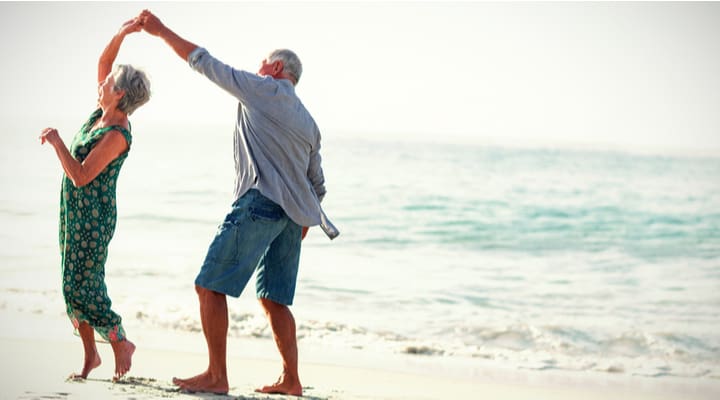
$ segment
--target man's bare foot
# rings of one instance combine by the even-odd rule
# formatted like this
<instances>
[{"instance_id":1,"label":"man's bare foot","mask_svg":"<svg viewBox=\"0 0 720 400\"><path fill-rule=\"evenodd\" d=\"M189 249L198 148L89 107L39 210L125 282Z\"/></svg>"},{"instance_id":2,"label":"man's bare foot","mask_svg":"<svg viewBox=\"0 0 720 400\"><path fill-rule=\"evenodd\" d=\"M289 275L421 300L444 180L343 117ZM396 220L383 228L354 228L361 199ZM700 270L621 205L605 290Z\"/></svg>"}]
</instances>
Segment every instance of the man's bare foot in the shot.
<instances>
[{"instance_id":1,"label":"man's bare foot","mask_svg":"<svg viewBox=\"0 0 720 400\"><path fill-rule=\"evenodd\" d=\"M132 357L136 347L133 343L126 339L124 340L111 342L111 346L113 350L115 358L115 373L113 377L113 381L116 381L123 377L130 369L131 365Z\"/></svg>"},{"instance_id":2,"label":"man's bare foot","mask_svg":"<svg viewBox=\"0 0 720 400\"><path fill-rule=\"evenodd\" d=\"M173 383L182 389L191 392L205 392L217 394L227 394L229 390L229 386L227 376L213 376L207 371L194 377L185 379L173 378Z\"/></svg>"},{"instance_id":3,"label":"man's bare foot","mask_svg":"<svg viewBox=\"0 0 720 400\"><path fill-rule=\"evenodd\" d=\"M81 373L73 373L67 378L70 380L75 380L86 379L90 372L91 371L101 365L101 360L98 353L93 353L95 354L85 358L83 368Z\"/></svg>"},{"instance_id":4,"label":"man's bare foot","mask_svg":"<svg viewBox=\"0 0 720 400\"><path fill-rule=\"evenodd\" d=\"M302 386L297 378L293 378L286 374L282 374L276 383L260 388L255 389L255 392L270 394L283 394L297 396L302 396Z\"/></svg>"}]
</instances>

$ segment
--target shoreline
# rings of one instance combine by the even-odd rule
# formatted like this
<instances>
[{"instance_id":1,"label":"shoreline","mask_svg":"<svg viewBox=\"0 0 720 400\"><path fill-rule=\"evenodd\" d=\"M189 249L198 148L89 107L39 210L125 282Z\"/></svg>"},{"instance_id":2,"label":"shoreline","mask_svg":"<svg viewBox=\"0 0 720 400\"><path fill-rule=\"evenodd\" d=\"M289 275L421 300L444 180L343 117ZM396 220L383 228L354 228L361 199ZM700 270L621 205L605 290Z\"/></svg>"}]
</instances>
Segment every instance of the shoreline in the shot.
<instances>
[{"instance_id":1,"label":"shoreline","mask_svg":"<svg viewBox=\"0 0 720 400\"><path fill-rule=\"evenodd\" d=\"M39 314L27 314L0 309L0 321L5 328L0 335L0 357L6 361L2 376L0 399L78 399L91 398L176 399L219 398L254 399L293 399L297 397L253 393L255 388L273 382L279 373L281 365L271 340L230 338L228 342L228 369L231 389L227 396L180 393L171 382L173 377L190 377L202 371L207 363L202 334L140 329L131 323L132 340L137 346L131 371L120 383L111 382L114 366L111 348L105 344L97 344L103 364L92 372L88 380L81 382L64 381L66 377L82 364L81 342L70 333L69 323L62 318ZM496 363L469 360L467 365L449 363L443 359L423 356L395 355L383 357L366 350L349 351L327 347L300 345L301 356L300 367L305 399L471 399L481 397L496 399L611 399L620 398L632 400L708 400L720 394L720 382L712 379L654 378L608 374L507 369Z\"/></svg>"}]
</instances>

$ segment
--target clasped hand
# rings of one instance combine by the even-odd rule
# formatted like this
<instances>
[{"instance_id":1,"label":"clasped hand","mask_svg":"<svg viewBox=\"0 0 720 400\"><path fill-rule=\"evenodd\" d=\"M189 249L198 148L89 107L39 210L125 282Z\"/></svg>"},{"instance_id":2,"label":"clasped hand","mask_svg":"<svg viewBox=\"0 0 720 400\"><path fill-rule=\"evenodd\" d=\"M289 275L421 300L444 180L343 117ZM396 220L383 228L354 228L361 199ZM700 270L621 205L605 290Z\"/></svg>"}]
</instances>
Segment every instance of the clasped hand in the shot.
<instances>
[{"instance_id":1,"label":"clasped hand","mask_svg":"<svg viewBox=\"0 0 720 400\"><path fill-rule=\"evenodd\" d=\"M59 138L59 134L57 130L53 128L48 127L43 130L39 138L42 145L46 142L49 142L52 146L56 143Z\"/></svg>"}]
</instances>

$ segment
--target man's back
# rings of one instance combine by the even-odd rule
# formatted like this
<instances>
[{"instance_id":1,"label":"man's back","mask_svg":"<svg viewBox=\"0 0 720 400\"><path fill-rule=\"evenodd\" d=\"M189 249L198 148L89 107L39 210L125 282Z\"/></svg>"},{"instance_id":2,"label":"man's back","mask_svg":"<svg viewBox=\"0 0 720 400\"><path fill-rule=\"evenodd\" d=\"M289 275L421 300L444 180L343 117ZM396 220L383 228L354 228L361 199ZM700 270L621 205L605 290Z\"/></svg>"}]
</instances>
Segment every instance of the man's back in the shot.
<instances>
[{"instance_id":1,"label":"man's back","mask_svg":"<svg viewBox=\"0 0 720 400\"><path fill-rule=\"evenodd\" d=\"M234 194L236 199L252 188L256 188L267 197L280 205L292 220L302 226L320 225L322 212L319 204L325 194L324 179L321 163L320 150L321 135L315 122L296 94L292 82L288 80L265 77L230 67L211 56L205 49L198 48L189 55L189 62L192 67L239 100L237 121L235 131L235 158L237 175Z\"/></svg>"}]
</instances>

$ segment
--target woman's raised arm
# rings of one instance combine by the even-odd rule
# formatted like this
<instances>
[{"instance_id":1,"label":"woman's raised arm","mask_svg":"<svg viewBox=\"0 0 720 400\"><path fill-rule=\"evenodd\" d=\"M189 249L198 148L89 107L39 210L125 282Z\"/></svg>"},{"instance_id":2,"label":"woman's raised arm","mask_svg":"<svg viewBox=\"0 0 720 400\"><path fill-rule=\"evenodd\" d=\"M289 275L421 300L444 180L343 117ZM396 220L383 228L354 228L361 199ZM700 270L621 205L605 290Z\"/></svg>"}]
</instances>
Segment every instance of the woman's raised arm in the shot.
<instances>
[{"instance_id":1,"label":"woman's raised arm","mask_svg":"<svg viewBox=\"0 0 720 400\"><path fill-rule=\"evenodd\" d=\"M140 31L142 28L140 18L134 18L125 22L117 33L113 37L100 56L98 64L98 83L104 81L108 74L112 71L113 65L125 36L131 33Z\"/></svg>"}]
</instances>

